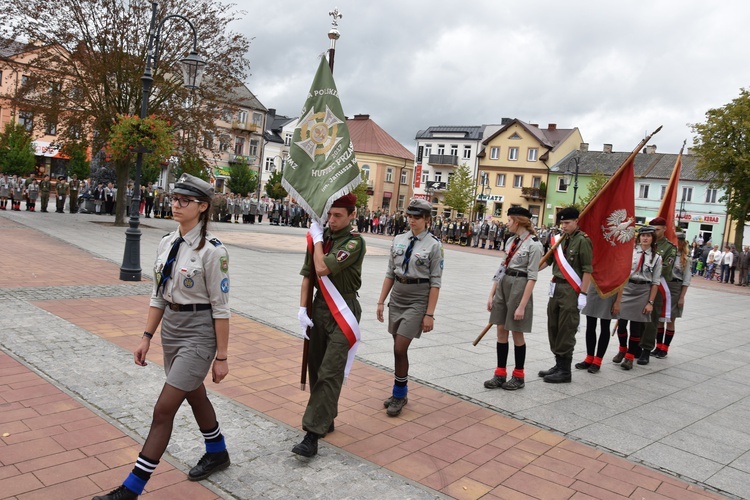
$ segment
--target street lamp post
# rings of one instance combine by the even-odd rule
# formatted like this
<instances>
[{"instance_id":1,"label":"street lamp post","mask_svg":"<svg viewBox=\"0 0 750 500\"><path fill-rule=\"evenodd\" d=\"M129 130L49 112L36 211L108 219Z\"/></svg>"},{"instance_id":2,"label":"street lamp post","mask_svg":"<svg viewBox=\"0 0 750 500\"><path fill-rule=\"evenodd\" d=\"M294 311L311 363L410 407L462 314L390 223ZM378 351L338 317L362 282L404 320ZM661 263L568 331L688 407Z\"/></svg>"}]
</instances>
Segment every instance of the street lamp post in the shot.
<instances>
[{"instance_id":1,"label":"street lamp post","mask_svg":"<svg viewBox=\"0 0 750 500\"><path fill-rule=\"evenodd\" d=\"M141 78L143 91L140 113L140 119L146 118L148 113L148 103L153 82L153 72L159 64L159 43L162 28L166 21L175 18L185 21L190 27L193 33L193 49L188 56L181 60L185 87L192 90L197 89L200 85L206 63L197 52L197 33L192 23L184 16L175 14L164 17L157 26L156 17L158 4L152 1L152 15L150 25L145 69ZM120 281L141 281L140 245L141 233L139 226L139 217L141 174L143 160L144 148L140 147L137 150L134 190L130 212L129 227L126 231L126 241L123 260L120 270Z\"/></svg>"},{"instance_id":2,"label":"street lamp post","mask_svg":"<svg viewBox=\"0 0 750 500\"><path fill-rule=\"evenodd\" d=\"M575 171L571 173L570 165L566 166L566 171L565 169L564 176L566 185L570 185L571 181L571 177L573 177L573 187L574 191L573 204L575 204L577 195L578 185L578 177L579 173L580 157L574 157L573 160L575 163Z\"/></svg>"}]
</instances>

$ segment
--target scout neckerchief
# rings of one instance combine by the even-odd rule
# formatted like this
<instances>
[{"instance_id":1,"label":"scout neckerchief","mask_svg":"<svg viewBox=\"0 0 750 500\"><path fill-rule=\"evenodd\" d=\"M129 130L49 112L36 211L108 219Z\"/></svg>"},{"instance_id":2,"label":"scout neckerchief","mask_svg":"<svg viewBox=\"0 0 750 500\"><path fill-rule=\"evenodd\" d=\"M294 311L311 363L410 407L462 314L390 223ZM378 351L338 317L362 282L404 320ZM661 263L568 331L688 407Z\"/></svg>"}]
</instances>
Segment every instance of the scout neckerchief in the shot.
<instances>
[{"instance_id":1,"label":"scout neckerchief","mask_svg":"<svg viewBox=\"0 0 750 500\"><path fill-rule=\"evenodd\" d=\"M408 273L409 265L411 257L415 243L418 239L418 237L413 235L414 236L409 237L410 242L405 253L404 258L402 265L402 268L404 276Z\"/></svg>"},{"instance_id":2,"label":"scout neckerchief","mask_svg":"<svg viewBox=\"0 0 750 500\"><path fill-rule=\"evenodd\" d=\"M564 252L562 245L558 245L554 254L555 261L566 280L577 293L581 293L581 279L566 258ZM551 236L551 242L554 246L556 240L554 236Z\"/></svg>"},{"instance_id":3,"label":"scout neckerchief","mask_svg":"<svg viewBox=\"0 0 750 500\"><path fill-rule=\"evenodd\" d=\"M506 259L504 265L507 269L508 265L520 246L532 235L528 231L526 236L519 244L520 237L518 236L515 237L509 253L507 254Z\"/></svg>"},{"instance_id":4,"label":"scout neckerchief","mask_svg":"<svg viewBox=\"0 0 750 500\"><path fill-rule=\"evenodd\" d=\"M350 347L348 353L344 376L348 378L359 344L361 335L359 325L356 318L350 309L342 296L328 276L318 276L318 282L321 292L328 307L338 326L342 331L347 339ZM314 246L312 238L309 232L307 234L307 244L311 260L314 253Z\"/></svg>"}]
</instances>

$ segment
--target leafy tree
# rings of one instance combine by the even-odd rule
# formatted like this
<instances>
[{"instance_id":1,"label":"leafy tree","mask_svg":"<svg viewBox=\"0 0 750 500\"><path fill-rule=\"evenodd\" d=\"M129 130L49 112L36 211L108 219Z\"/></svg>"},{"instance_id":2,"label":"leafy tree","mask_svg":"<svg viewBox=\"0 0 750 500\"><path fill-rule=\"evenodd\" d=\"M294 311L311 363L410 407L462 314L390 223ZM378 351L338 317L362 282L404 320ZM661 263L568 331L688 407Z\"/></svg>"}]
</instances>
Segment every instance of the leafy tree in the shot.
<instances>
[{"instance_id":1,"label":"leafy tree","mask_svg":"<svg viewBox=\"0 0 750 500\"><path fill-rule=\"evenodd\" d=\"M24 176L28 175L34 171L36 161L30 133L21 125L12 120L11 122L7 123L0 137L0 171L10 175L20 175Z\"/></svg>"},{"instance_id":2,"label":"leafy tree","mask_svg":"<svg viewBox=\"0 0 750 500\"><path fill-rule=\"evenodd\" d=\"M208 168L208 164L205 159L195 152L186 152L181 154L178 160L177 165L174 171L175 177L178 178L184 173L186 173L200 178L206 181L209 181Z\"/></svg>"},{"instance_id":3,"label":"leafy tree","mask_svg":"<svg viewBox=\"0 0 750 500\"><path fill-rule=\"evenodd\" d=\"M288 194L281 184L282 175L280 170L278 170L273 172L266 184L265 189L267 196L273 199L281 199L285 198Z\"/></svg>"},{"instance_id":4,"label":"leafy tree","mask_svg":"<svg viewBox=\"0 0 750 500\"><path fill-rule=\"evenodd\" d=\"M137 115L141 109L142 92L141 77L144 71L151 17L151 2L146 0L115 1L103 0L0 0L0 25L6 27L5 35L12 40L35 40L29 68L40 68L28 73L27 84L13 97L15 105L56 124L63 141L87 137L93 137L92 151L95 155L108 141L118 115ZM149 98L149 112L168 117L174 130L180 130L176 146L178 150L189 151L196 150L194 142L206 132L216 132L216 123L225 110L222 104L231 102L232 90L248 75L249 61L245 58L250 41L243 35L229 31L228 27L241 17L233 4L211 0L165 0L158 5L157 23L171 13L184 13L197 29L198 51L207 64L203 85L194 92L184 88L178 62L192 49L193 33L184 21L177 19L168 20L161 31L158 66L153 70L153 89ZM119 186L126 186L130 165L125 160L115 164ZM124 189L118 189L117 206L123 206ZM122 223L124 218L119 212L115 223Z\"/></svg>"},{"instance_id":5,"label":"leafy tree","mask_svg":"<svg viewBox=\"0 0 750 500\"><path fill-rule=\"evenodd\" d=\"M370 196L366 193L368 188L367 182L362 182L352 191L357 197L357 207L367 206L368 201Z\"/></svg>"},{"instance_id":6,"label":"leafy tree","mask_svg":"<svg viewBox=\"0 0 750 500\"><path fill-rule=\"evenodd\" d=\"M248 192L253 193L257 190L257 172L251 170L246 161L240 161L230 166L230 176L227 183L227 187L231 192L245 196Z\"/></svg>"},{"instance_id":7,"label":"leafy tree","mask_svg":"<svg viewBox=\"0 0 750 500\"><path fill-rule=\"evenodd\" d=\"M67 142L62 149L62 152L69 157L67 168L69 177L75 175L80 179L85 179L90 177L90 163L87 158L87 147L85 143L81 142Z\"/></svg>"},{"instance_id":8,"label":"leafy tree","mask_svg":"<svg viewBox=\"0 0 750 500\"><path fill-rule=\"evenodd\" d=\"M445 193L445 205L450 206L459 213L466 213L470 206L474 197L474 192L475 186L470 169L467 164L463 164L456 169L454 174Z\"/></svg>"},{"instance_id":9,"label":"leafy tree","mask_svg":"<svg viewBox=\"0 0 750 500\"><path fill-rule=\"evenodd\" d=\"M587 191L585 195L581 196L575 206L580 211L587 205L589 201L593 199L606 183L608 181L608 177L598 169L591 174L590 180L587 186Z\"/></svg>"},{"instance_id":10,"label":"leafy tree","mask_svg":"<svg viewBox=\"0 0 750 500\"><path fill-rule=\"evenodd\" d=\"M727 212L736 222L735 245L741 247L745 222L750 218L750 92L743 88L737 98L723 107L707 110L705 123L692 124L692 129L695 134L693 150L698 157L697 173L710 180L711 188L726 188L726 193L722 200L727 202Z\"/></svg>"}]
</instances>

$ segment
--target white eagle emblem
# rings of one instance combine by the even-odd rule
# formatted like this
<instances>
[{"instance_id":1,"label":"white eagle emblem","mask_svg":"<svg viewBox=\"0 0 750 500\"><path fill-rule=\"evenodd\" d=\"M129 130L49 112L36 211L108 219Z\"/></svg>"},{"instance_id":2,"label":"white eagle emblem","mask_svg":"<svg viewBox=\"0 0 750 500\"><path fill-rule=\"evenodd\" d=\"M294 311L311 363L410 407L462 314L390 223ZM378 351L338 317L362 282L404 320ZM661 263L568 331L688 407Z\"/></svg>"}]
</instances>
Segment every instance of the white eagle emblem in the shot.
<instances>
[{"instance_id":1,"label":"white eagle emblem","mask_svg":"<svg viewBox=\"0 0 750 500\"><path fill-rule=\"evenodd\" d=\"M603 233L604 239L614 246L618 243L626 243L630 241L634 238L635 234L634 217L627 218L627 213L625 209L617 209L608 216L607 221L608 227L600 226Z\"/></svg>"}]
</instances>

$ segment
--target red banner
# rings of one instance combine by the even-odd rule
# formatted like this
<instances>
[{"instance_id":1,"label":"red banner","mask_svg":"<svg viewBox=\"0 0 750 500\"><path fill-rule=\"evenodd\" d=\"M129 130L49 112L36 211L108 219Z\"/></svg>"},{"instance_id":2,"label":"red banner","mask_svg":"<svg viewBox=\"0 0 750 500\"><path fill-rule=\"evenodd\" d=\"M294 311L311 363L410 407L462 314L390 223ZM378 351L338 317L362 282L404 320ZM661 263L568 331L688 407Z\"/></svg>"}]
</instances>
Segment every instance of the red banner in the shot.
<instances>
[{"instance_id":1,"label":"red banner","mask_svg":"<svg viewBox=\"0 0 750 500\"><path fill-rule=\"evenodd\" d=\"M579 219L579 226L591 239L593 247L593 269L592 278L600 296L607 297L617 293L630 277L632 255L636 234L635 225L634 180L634 168L632 159L621 167L622 171L608 182L592 204Z\"/></svg>"},{"instance_id":2,"label":"red banner","mask_svg":"<svg viewBox=\"0 0 750 500\"><path fill-rule=\"evenodd\" d=\"M415 168L414 185L415 188L419 188L421 185L422 166L421 164L417 164Z\"/></svg>"},{"instance_id":3,"label":"red banner","mask_svg":"<svg viewBox=\"0 0 750 500\"><path fill-rule=\"evenodd\" d=\"M679 180L681 169L681 165L682 149L681 149L672 172L669 183L667 187L657 216L663 217L667 224L665 232L665 237L674 244L677 245L677 239L675 229L675 208L677 201L677 196Z\"/></svg>"}]
</instances>

